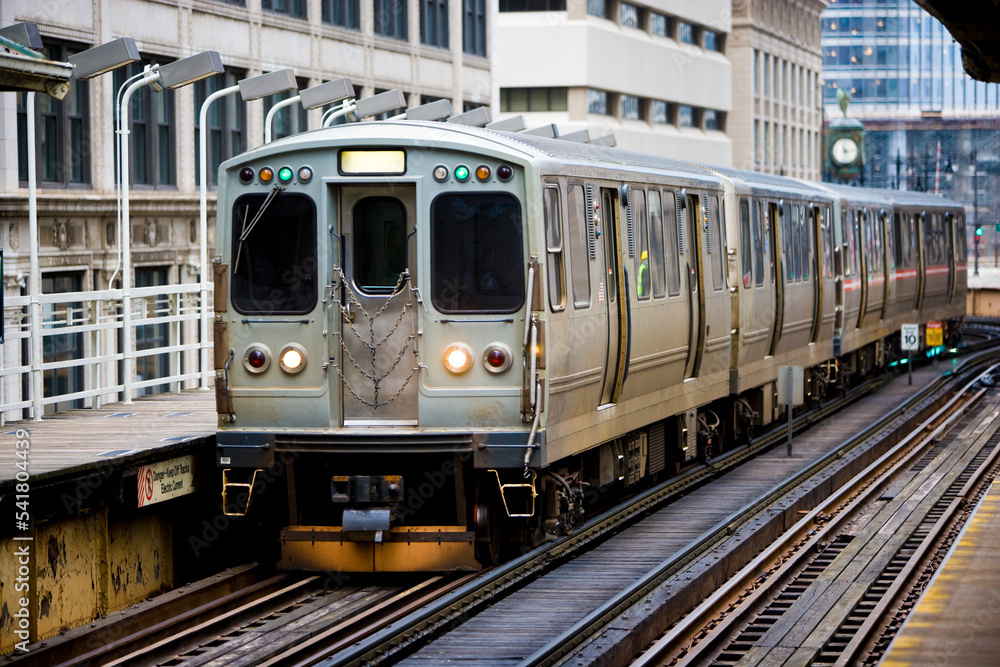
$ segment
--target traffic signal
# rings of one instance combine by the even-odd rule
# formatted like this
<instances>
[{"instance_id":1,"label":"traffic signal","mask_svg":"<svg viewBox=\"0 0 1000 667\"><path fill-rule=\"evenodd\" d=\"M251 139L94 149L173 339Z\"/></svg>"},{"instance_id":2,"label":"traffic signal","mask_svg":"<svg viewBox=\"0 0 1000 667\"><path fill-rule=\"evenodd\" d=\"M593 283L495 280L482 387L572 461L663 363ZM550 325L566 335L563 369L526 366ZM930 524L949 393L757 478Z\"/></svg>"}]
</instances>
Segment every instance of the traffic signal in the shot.
<instances>
[{"instance_id":1,"label":"traffic signal","mask_svg":"<svg viewBox=\"0 0 1000 667\"><path fill-rule=\"evenodd\" d=\"M983 228L980 224L975 231L976 236L979 237L983 235Z\"/></svg>"}]
</instances>

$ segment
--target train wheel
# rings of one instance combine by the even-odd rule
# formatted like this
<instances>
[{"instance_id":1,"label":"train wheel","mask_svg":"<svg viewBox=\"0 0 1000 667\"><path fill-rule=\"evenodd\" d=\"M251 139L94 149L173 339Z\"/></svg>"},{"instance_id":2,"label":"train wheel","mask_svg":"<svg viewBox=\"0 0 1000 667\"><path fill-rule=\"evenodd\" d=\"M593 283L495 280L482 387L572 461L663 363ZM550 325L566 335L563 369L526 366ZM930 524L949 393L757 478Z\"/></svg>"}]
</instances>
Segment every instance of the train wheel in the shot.
<instances>
[{"instance_id":1,"label":"train wheel","mask_svg":"<svg viewBox=\"0 0 1000 667\"><path fill-rule=\"evenodd\" d=\"M474 508L476 543L476 559L485 566L500 563L503 549L503 507L497 491L490 488L491 484L480 482L477 486L476 501Z\"/></svg>"}]
</instances>

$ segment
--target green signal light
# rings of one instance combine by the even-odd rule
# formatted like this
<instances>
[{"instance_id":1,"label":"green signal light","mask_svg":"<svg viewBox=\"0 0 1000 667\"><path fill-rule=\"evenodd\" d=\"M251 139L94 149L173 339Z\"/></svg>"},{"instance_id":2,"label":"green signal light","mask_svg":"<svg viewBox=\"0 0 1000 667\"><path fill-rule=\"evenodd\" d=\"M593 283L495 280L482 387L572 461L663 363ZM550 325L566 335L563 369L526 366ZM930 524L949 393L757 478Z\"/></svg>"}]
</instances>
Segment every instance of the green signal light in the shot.
<instances>
[{"instance_id":1,"label":"green signal light","mask_svg":"<svg viewBox=\"0 0 1000 667\"><path fill-rule=\"evenodd\" d=\"M293 177L293 170L289 167L282 167L278 173L278 179L284 183L287 183L291 181Z\"/></svg>"},{"instance_id":2,"label":"green signal light","mask_svg":"<svg viewBox=\"0 0 1000 667\"><path fill-rule=\"evenodd\" d=\"M454 173L455 178L461 182L467 181L470 176L470 172L469 168L464 165L460 165L455 168Z\"/></svg>"},{"instance_id":3,"label":"green signal light","mask_svg":"<svg viewBox=\"0 0 1000 667\"><path fill-rule=\"evenodd\" d=\"M975 231L976 236L982 236L983 234L983 228L982 226L978 226Z\"/></svg>"}]
</instances>

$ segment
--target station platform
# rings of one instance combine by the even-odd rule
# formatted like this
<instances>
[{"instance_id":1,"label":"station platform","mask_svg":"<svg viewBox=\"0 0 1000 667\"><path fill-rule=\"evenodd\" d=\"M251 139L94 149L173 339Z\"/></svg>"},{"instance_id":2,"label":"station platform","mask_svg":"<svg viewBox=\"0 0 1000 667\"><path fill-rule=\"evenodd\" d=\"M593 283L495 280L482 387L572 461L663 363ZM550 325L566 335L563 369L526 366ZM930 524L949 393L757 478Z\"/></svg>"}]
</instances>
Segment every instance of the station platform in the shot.
<instances>
[{"instance_id":1,"label":"station platform","mask_svg":"<svg viewBox=\"0 0 1000 667\"><path fill-rule=\"evenodd\" d=\"M1000 529L1000 480L995 480L975 509L972 516L889 648L880 665L884 667L971 667L1000 665Z\"/></svg>"}]
</instances>

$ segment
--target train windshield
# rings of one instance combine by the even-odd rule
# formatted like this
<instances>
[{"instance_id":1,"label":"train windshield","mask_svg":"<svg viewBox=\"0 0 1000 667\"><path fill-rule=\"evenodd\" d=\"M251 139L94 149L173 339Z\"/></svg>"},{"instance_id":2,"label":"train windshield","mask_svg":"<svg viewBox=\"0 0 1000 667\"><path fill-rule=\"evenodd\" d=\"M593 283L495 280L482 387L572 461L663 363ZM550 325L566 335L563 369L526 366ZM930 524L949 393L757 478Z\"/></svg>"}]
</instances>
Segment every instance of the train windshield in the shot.
<instances>
[{"instance_id":1,"label":"train windshield","mask_svg":"<svg viewBox=\"0 0 1000 667\"><path fill-rule=\"evenodd\" d=\"M478 312L509 313L519 310L524 302L524 264L522 246L521 206L514 196L503 193L488 194L446 194L436 197L431 206L432 284L433 302L436 309L444 313Z\"/></svg>"},{"instance_id":2,"label":"train windshield","mask_svg":"<svg viewBox=\"0 0 1000 667\"><path fill-rule=\"evenodd\" d=\"M242 314L305 314L313 309L317 301L317 271L316 208L311 198L299 194L275 192L240 196L233 207L232 269L232 302L235 309Z\"/></svg>"}]
</instances>

